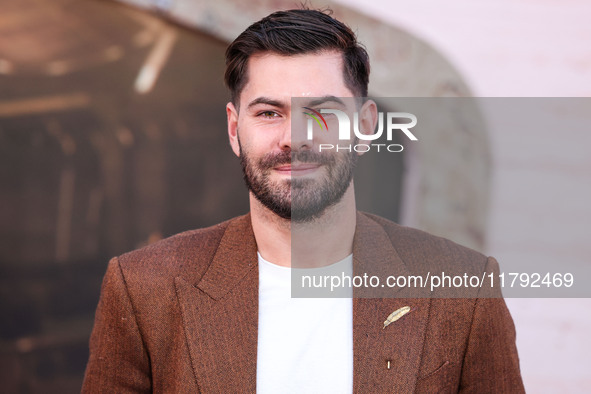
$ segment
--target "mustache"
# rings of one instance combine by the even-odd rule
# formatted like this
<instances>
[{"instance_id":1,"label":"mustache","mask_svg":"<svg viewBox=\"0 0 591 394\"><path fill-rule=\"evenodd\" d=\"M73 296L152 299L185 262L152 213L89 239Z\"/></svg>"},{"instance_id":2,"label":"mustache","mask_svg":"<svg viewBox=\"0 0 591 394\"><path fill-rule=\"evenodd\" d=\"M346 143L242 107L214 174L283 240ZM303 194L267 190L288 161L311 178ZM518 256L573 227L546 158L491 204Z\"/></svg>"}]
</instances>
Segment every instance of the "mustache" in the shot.
<instances>
[{"instance_id":1,"label":"mustache","mask_svg":"<svg viewBox=\"0 0 591 394\"><path fill-rule=\"evenodd\" d=\"M259 162L259 166L264 169L270 169L278 166L290 164L293 162L306 163L314 163L324 165L335 163L335 158L333 153L321 153L308 150L298 151L291 151L284 151L277 153L270 153L264 156Z\"/></svg>"}]
</instances>

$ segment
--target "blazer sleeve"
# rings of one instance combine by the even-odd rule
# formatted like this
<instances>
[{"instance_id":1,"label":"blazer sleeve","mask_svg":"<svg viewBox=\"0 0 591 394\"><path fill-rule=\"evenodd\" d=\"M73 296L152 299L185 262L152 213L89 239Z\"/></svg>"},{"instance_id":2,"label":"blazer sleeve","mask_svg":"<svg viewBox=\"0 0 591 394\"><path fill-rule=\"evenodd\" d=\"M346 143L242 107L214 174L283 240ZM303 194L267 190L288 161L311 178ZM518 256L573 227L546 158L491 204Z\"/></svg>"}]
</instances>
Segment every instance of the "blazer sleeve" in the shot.
<instances>
[{"instance_id":1,"label":"blazer sleeve","mask_svg":"<svg viewBox=\"0 0 591 394\"><path fill-rule=\"evenodd\" d=\"M127 393L150 392L151 388L149 357L141 335L125 281L117 258L113 258L109 263L107 271L103 281L99 302L96 312L94 326L90 340L90 354L82 388L82 393Z\"/></svg>"},{"instance_id":2,"label":"blazer sleeve","mask_svg":"<svg viewBox=\"0 0 591 394\"><path fill-rule=\"evenodd\" d=\"M520 371L519 360L515 341L516 337L514 323L504 300L497 289L496 297L491 297L489 293L476 299L468 341L461 375L460 392L467 393L525 393ZM485 268L487 272L493 272L498 279L499 268L495 258L489 257Z\"/></svg>"}]
</instances>

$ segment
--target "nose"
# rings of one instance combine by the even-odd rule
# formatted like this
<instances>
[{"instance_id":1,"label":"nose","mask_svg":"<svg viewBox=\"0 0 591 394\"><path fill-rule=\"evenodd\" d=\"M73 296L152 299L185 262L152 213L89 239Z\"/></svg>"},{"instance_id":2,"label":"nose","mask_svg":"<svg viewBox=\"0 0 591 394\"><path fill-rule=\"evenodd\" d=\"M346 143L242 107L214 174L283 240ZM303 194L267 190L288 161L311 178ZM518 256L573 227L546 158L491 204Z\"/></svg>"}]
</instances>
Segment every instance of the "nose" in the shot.
<instances>
[{"instance_id":1,"label":"nose","mask_svg":"<svg viewBox=\"0 0 591 394\"><path fill-rule=\"evenodd\" d=\"M295 151L306 150L310 150L312 147L312 141L308 139L307 130L307 119L303 113L300 114L291 112L291 121L287 124L286 131L283 135L281 146L282 149L290 149Z\"/></svg>"}]
</instances>

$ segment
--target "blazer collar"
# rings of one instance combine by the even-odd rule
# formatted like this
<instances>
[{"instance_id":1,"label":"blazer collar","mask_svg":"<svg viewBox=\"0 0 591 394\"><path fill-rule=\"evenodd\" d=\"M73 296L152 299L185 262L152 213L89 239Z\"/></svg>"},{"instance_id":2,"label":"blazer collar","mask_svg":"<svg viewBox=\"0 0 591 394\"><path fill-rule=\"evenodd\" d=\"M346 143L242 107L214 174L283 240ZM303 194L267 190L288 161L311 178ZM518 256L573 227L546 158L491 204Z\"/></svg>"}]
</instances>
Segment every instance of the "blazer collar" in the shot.
<instances>
[{"instance_id":1,"label":"blazer collar","mask_svg":"<svg viewBox=\"0 0 591 394\"><path fill-rule=\"evenodd\" d=\"M200 289L208 294L214 299L220 299L237 286L249 271L258 266L257 247L250 219L250 213L231 221L225 231L209 268L196 285ZM356 228L353 243L354 273L358 275L375 275L383 279L390 275L409 275L410 271L399 256L384 228L366 215L358 212L356 219ZM359 298L389 297L403 288L395 287L383 291L379 294L367 291L371 289L358 289L355 297Z\"/></svg>"},{"instance_id":2,"label":"blazer collar","mask_svg":"<svg viewBox=\"0 0 591 394\"><path fill-rule=\"evenodd\" d=\"M354 274L363 276L365 273L369 276L375 275L384 281L389 275L408 275L409 271L404 263L394 248L390 239L383 227L371 219L367 215L358 212L356 219L356 227L353 244ZM378 288L355 288L354 298L367 298L390 297L402 289L398 287L386 289L380 287Z\"/></svg>"},{"instance_id":3,"label":"blazer collar","mask_svg":"<svg viewBox=\"0 0 591 394\"><path fill-rule=\"evenodd\" d=\"M230 222L224 233L210 266L198 283L191 283L180 277L175 278L175 283L194 373L201 392L217 392L222 384L228 392L255 392L258 330L258 272L257 249L249 215L245 215ZM412 391L416 382L428 313L429 299L377 298L375 294L364 291L355 291L353 306L354 392L378 391L393 392ZM409 270L396 251L388 235L382 226L364 214L358 214L353 247L354 265L354 274L378 275L381 279L390 275L409 275ZM403 306L411 306L411 313L384 329L383 323L390 313ZM404 297L398 288L388 296Z\"/></svg>"},{"instance_id":4,"label":"blazer collar","mask_svg":"<svg viewBox=\"0 0 591 394\"><path fill-rule=\"evenodd\" d=\"M250 214L246 214L230 222L221 240L210 266L196 286L216 300L220 299L237 286L242 279L252 270L258 266L257 251L257 247L251 223Z\"/></svg>"},{"instance_id":5,"label":"blazer collar","mask_svg":"<svg viewBox=\"0 0 591 394\"><path fill-rule=\"evenodd\" d=\"M257 248L250 221L250 215L246 215L230 221L220 241L219 245L208 269L196 285L191 277L188 282L183 276L174 279L192 366L199 392L212 393L220 392L221 388L228 392L256 392L256 373L258 322L258 279Z\"/></svg>"}]
</instances>

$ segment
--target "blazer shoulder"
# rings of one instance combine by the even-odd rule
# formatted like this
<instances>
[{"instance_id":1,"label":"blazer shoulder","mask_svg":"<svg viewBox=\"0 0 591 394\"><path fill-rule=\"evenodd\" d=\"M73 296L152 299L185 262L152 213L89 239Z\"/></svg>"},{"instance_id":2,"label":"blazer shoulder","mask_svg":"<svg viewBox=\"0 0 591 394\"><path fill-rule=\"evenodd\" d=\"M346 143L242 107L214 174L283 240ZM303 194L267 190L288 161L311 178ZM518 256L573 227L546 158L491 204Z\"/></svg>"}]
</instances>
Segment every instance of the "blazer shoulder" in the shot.
<instances>
[{"instance_id":1,"label":"blazer shoulder","mask_svg":"<svg viewBox=\"0 0 591 394\"><path fill-rule=\"evenodd\" d=\"M414 267L424 265L430 268L437 267L444 270L449 268L449 271L482 272L487 264L488 257L477 251L442 237L417 229L400 225L389 220L372 214L362 213L368 218L378 224L387 234L394 248L405 263Z\"/></svg>"},{"instance_id":2,"label":"blazer shoulder","mask_svg":"<svg viewBox=\"0 0 591 394\"><path fill-rule=\"evenodd\" d=\"M206 270L216 251L227 227L234 221L245 217L237 217L209 227L186 231L172 236L141 248L124 254L117 258L123 272L135 276L159 276L174 277L191 270L192 275Z\"/></svg>"}]
</instances>

